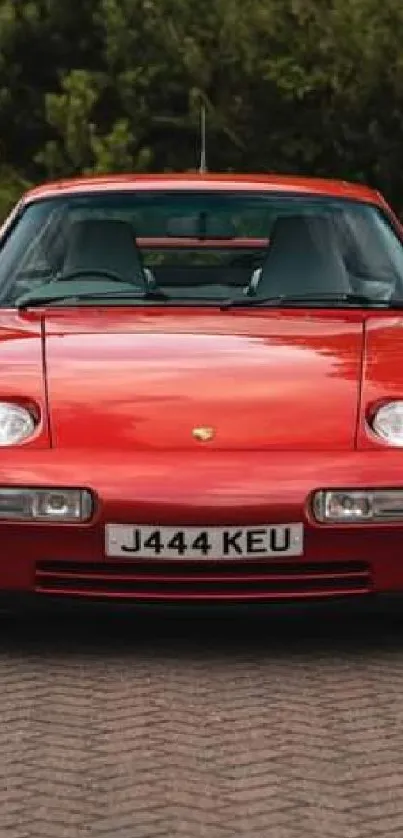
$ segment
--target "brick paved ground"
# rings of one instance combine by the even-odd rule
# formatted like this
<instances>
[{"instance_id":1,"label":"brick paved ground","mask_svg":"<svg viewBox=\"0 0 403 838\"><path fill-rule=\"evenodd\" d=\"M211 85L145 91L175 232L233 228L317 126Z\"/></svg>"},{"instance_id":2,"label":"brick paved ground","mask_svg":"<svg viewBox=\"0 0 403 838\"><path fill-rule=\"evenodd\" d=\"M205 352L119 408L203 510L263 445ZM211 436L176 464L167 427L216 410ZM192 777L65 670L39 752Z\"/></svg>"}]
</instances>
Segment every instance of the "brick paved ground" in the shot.
<instances>
[{"instance_id":1,"label":"brick paved ground","mask_svg":"<svg viewBox=\"0 0 403 838\"><path fill-rule=\"evenodd\" d=\"M400 838L403 834L403 622L400 618L274 615L269 618L138 618L90 613L87 617L47 618L0 622L0 836L6 838L226 838L241 836L257 838Z\"/></svg>"}]
</instances>

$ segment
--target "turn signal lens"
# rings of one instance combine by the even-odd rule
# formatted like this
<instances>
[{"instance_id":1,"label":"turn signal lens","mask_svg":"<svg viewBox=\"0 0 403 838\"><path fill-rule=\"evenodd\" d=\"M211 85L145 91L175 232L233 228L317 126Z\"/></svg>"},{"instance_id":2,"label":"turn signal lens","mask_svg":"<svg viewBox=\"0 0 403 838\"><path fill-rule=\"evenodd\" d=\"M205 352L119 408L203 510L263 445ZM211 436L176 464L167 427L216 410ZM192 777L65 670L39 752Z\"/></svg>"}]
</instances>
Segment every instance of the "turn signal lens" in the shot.
<instances>
[{"instance_id":1,"label":"turn signal lens","mask_svg":"<svg viewBox=\"0 0 403 838\"><path fill-rule=\"evenodd\" d=\"M387 521L403 521L403 490L357 490L342 489L338 490L323 490L316 493L313 502L313 510L315 518L321 523L362 523Z\"/></svg>"},{"instance_id":2,"label":"turn signal lens","mask_svg":"<svg viewBox=\"0 0 403 838\"><path fill-rule=\"evenodd\" d=\"M91 493L87 490L73 489L45 489L11 488L0 488L0 520L24 520L74 523L90 520L93 510L93 501Z\"/></svg>"}]
</instances>

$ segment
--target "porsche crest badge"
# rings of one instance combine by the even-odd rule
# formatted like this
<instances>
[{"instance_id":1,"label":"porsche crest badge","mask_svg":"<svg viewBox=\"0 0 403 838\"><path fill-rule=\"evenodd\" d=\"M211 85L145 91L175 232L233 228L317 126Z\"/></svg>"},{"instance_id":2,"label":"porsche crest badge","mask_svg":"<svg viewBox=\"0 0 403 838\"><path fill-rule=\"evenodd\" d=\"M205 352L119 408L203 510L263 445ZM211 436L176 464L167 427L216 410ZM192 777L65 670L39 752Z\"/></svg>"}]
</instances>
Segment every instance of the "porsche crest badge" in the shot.
<instances>
[{"instance_id":1,"label":"porsche crest badge","mask_svg":"<svg viewBox=\"0 0 403 838\"><path fill-rule=\"evenodd\" d=\"M211 440L215 437L215 432L214 428L206 426L194 427L192 431L192 435L197 441L206 442Z\"/></svg>"}]
</instances>

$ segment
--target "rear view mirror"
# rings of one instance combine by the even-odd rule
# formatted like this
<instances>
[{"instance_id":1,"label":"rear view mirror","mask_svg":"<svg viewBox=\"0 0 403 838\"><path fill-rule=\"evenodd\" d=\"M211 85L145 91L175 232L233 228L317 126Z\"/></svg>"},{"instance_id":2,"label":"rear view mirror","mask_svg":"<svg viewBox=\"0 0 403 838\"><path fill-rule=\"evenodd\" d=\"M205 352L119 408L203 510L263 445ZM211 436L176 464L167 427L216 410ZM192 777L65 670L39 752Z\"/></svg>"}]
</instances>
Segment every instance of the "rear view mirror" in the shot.
<instances>
[{"instance_id":1,"label":"rear view mirror","mask_svg":"<svg viewBox=\"0 0 403 838\"><path fill-rule=\"evenodd\" d=\"M180 238L207 239L221 239L228 240L236 237L236 232L229 218L215 217L203 212L197 215L172 217L168 220L166 228L166 235L170 237Z\"/></svg>"}]
</instances>

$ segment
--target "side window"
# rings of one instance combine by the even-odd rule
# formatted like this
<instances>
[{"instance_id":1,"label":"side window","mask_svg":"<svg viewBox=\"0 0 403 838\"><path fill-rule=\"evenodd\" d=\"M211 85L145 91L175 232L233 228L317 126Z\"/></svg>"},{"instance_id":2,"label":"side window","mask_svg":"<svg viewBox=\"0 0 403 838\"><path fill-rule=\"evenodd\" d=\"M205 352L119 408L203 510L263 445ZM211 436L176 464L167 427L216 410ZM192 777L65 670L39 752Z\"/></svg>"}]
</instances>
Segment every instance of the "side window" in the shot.
<instances>
[{"instance_id":1,"label":"side window","mask_svg":"<svg viewBox=\"0 0 403 838\"><path fill-rule=\"evenodd\" d=\"M57 270L58 254L63 244L63 211L59 208L49 211L49 206L44 201L43 205L39 204L26 208L25 212L15 228L6 239L0 253L0 299L5 302L8 297L8 289L13 286L13 295L27 291L44 282L47 278L51 279Z\"/></svg>"},{"instance_id":2,"label":"side window","mask_svg":"<svg viewBox=\"0 0 403 838\"><path fill-rule=\"evenodd\" d=\"M373 216L365 217L363 213L355 211L351 213L344 213L339 224L341 246L348 271L359 278L365 279L388 278L394 273L392 262L387 248L379 248L379 237L374 235L374 225Z\"/></svg>"}]
</instances>

